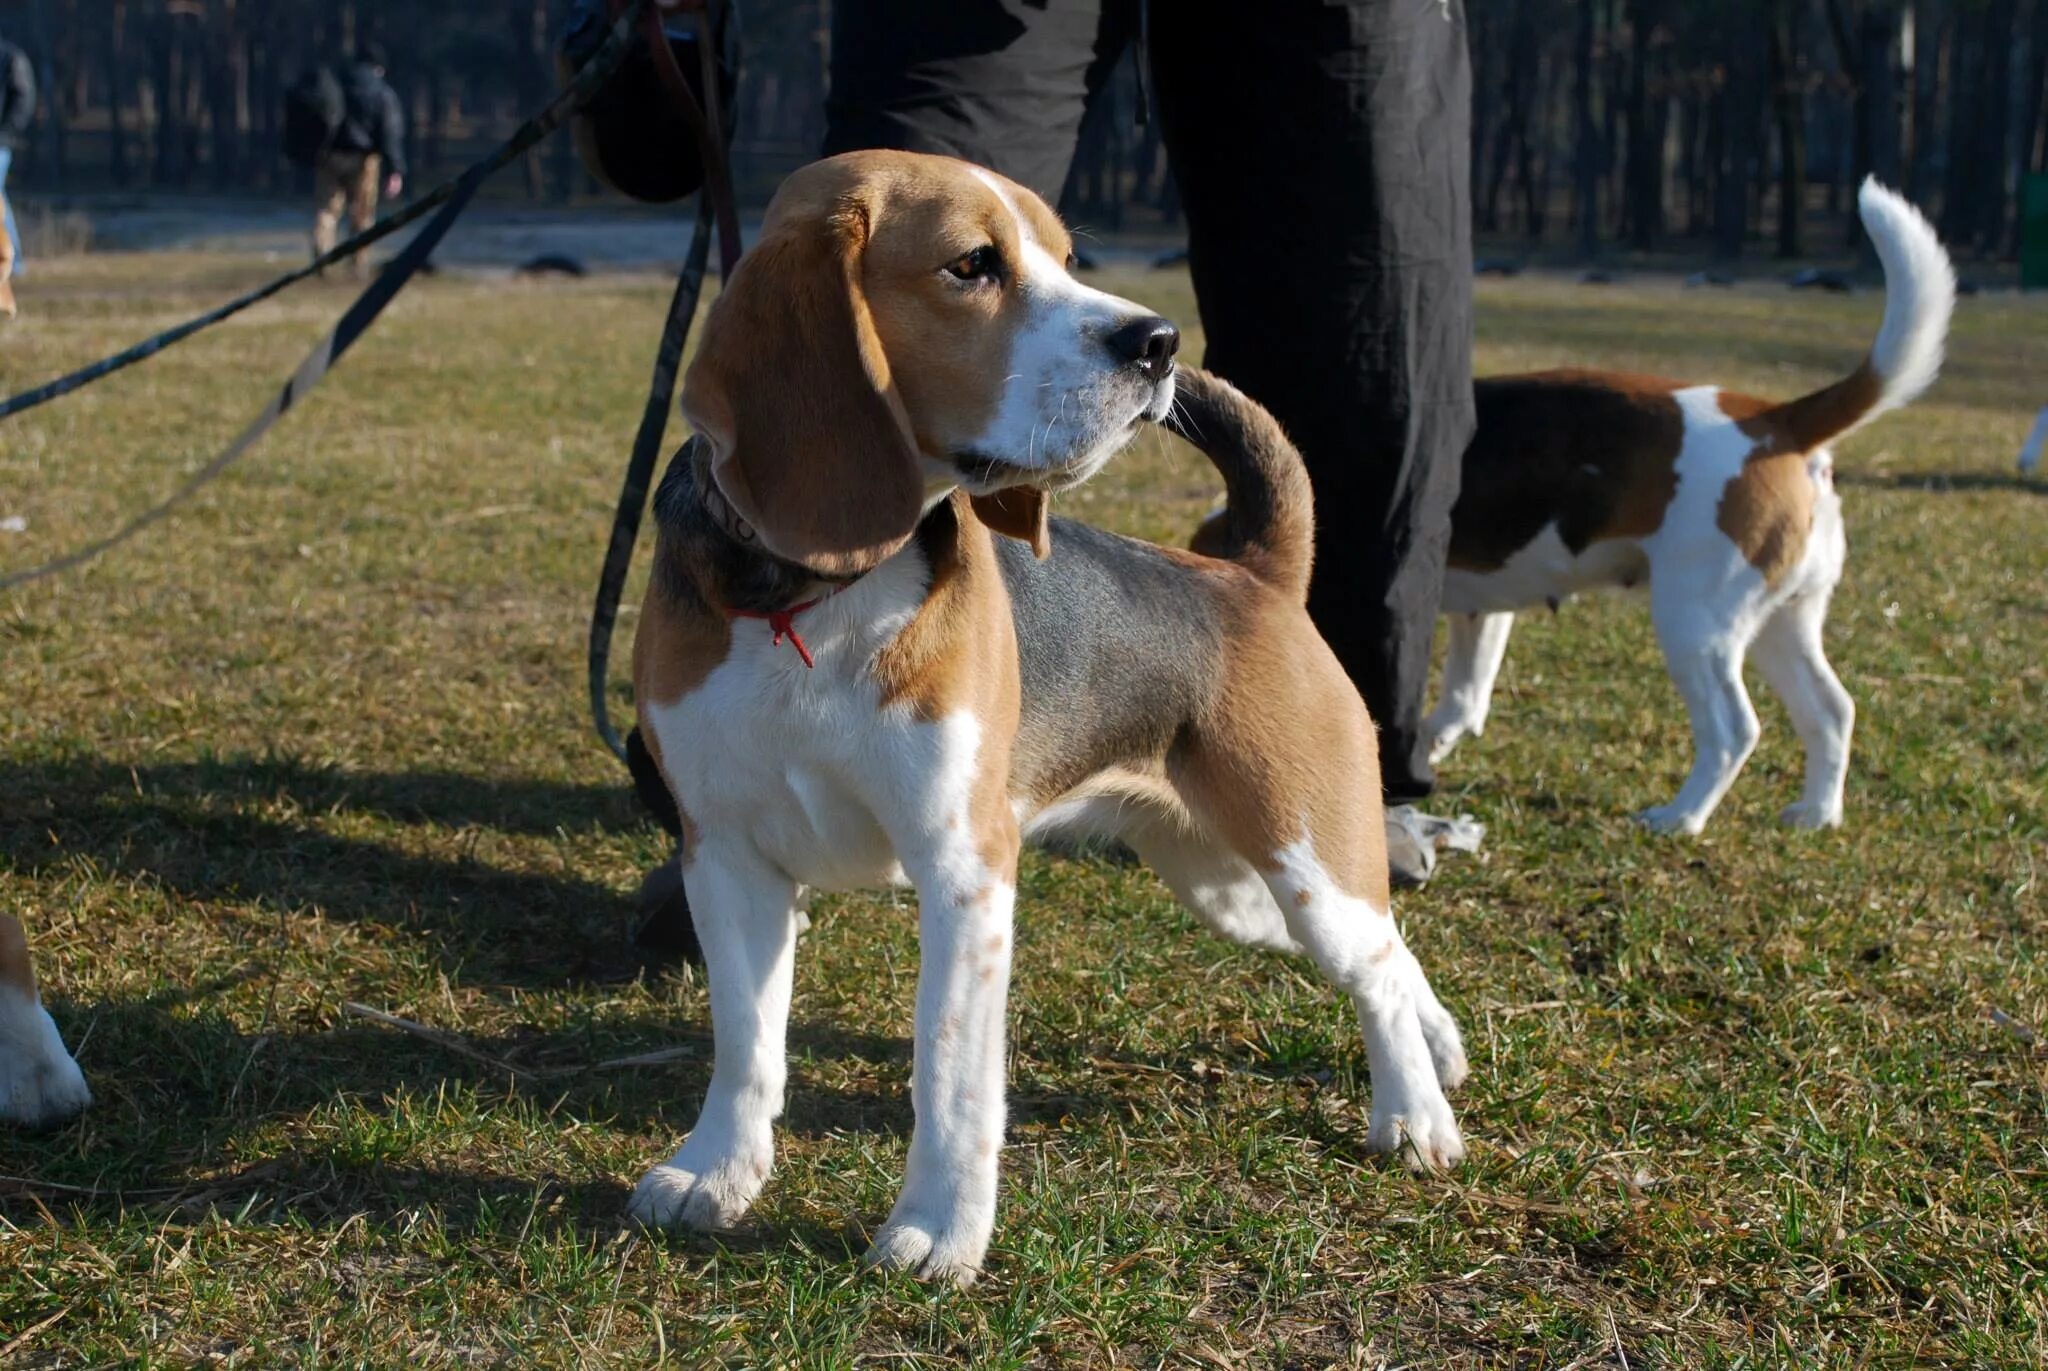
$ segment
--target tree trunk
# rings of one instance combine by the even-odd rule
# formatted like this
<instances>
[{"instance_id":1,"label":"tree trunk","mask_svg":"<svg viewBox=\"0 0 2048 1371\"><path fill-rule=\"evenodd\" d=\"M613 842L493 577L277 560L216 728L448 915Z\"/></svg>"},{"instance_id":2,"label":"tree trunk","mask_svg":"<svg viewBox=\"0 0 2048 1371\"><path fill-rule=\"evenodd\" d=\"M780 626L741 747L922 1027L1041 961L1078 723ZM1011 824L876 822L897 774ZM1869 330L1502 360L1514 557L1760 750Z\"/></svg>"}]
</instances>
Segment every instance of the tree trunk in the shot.
<instances>
[{"instance_id":1,"label":"tree trunk","mask_svg":"<svg viewBox=\"0 0 2048 1371\"><path fill-rule=\"evenodd\" d=\"M2008 211L2011 201L2007 191L2009 127L2011 116L2012 48L2017 39L2015 0L1991 0L1986 10L1976 130L1967 151L1959 146L1950 155L1967 157L1978 170L1973 240L1985 249L1996 252L2006 237Z\"/></svg>"},{"instance_id":2,"label":"tree trunk","mask_svg":"<svg viewBox=\"0 0 2048 1371\"><path fill-rule=\"evenodd\" d=\"M1797 59L1796 10L1791 0L1781 0L1773 12L1770 31L1773 102L1777 117L1779 146L1779 201L1777 255L1788 258L1804 255L1803 224L1807 195L1804 76Z\"/></svg>"},{"instance_id":3,"label":"tree trunk","mask_svg":"<svg viewBox=\"0 0 2048 1371\"><path fill-rule=\"evenodd\" d=\"M1653 249L1663 230L1662 196L1664 173L1664 120L1653 112L1653 87L1656 101L1664 100L1662 81L1652 70L1662 46L1653 43L1663 7L1659 0L1635 0L1631 8L1631 63L1627 91L1626 216L1630 245L1639 251Z\"/></svg>"},{"instance_id":4,"label":"tree trunk","mask_svg":"<svg viewBox=\"0 0 2048 1371\"><path fill-rule=\"evenodd\" d=\"M1577 5L1577 23L1574 46L1574 212L1580 256L1590 259L1598 255L1599 246L1599 198L1600 164L1597 127L1593 116L1594 6L1590 0Z\"/></svg>"},{"instance_id":5,"label":"tree trunk","mask_svg":"<svg viewBox=\"0 0 2048 1371\"><path fill-rule=\"evenodd\" d=\"M1751 195L1758 165L1760 75L1754 33L1730 19L1723 30L1726 74L1720 105L1721 154L1716 172L1714 249L1719 256L1732 259L1741 255L1747 239L1751 215Z\"/></svg>"},{"instance_id":6,"label":"tree trunk","mask_svg":"<svg viewBox=\"0 0 2048 1371\"><path fill-rule=\"evenodd\" d=\"M127 138L122 113L126 88L123 78L123 52L127 5L121 0L116 0L111 7L102 53L105 69L109 123L109 176L117 187L126 187L130 180Z\"/></svg>"}]
</instances>

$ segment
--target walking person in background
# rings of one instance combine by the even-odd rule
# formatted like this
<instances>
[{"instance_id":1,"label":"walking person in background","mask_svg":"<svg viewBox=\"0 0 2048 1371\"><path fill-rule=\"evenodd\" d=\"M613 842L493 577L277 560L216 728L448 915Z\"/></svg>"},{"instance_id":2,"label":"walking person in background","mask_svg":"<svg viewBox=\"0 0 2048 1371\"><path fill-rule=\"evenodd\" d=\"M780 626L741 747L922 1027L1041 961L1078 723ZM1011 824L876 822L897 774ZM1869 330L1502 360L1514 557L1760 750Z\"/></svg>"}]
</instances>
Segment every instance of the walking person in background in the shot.
<instances>
[{"instance_id":1,"label":"walking person in background","mask_svg":"<svg viewBox=\"0 0 2048 1371\"><path fill-rule=\"evenodd\" d=\"M6 192L5 185L14 150L26 134L34 115L37 99L37 90L32 63L22 49L0 36L0 230L7 238L7 253L13 273L19 271L22 249L17 220Z\"/></svg>"},{"instance_id":2,"label":"walking person in background","mask_svg":"<svg viewBox=\"0 0 2048 1371\"><path fill-rule=\"evenodd\" d=\"M335 246L339 221L346 212L354 234L368 228L376 218L380 188L384 197L395 198L401 193L406 167L402 102L385 79L385 57L379 45L365 44L339 77L339 114L316 166L317 204L313 235L314 255L323 255ZM362 253L351 258L351 270L359 279L368 269Z\"/></svg>"}]
</instances>

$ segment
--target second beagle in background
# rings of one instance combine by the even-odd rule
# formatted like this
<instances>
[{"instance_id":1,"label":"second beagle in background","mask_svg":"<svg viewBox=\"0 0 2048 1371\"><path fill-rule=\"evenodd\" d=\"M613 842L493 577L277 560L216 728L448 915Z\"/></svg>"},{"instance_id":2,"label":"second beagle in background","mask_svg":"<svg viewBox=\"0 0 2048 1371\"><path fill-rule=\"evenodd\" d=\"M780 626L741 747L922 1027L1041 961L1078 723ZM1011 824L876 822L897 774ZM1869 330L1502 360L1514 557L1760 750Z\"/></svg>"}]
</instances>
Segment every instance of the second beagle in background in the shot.
<instances>
[{"instance_id":1,"label":"second beagle in background","mask_svg":"<svg viewBox=\"0 0 2048 1371\"><path fill-rule=\"evenodd\" d=\"M675 803L684 881L705 959L715 1040L714 1069L696 1127L636 1188L630 1211L645 1224L723 1228L749 1209L772 1168L800 910L812 891L907 883L917 891L921 950L911 1093L915 1119L901 1195L868 1254L873 1263L960 1282L973 1277L991 1239L1004 1125L1005 1021L1019 846L1025 835L1070 826L1123 837L1211 928L1243 943L1306 953L1356 1004L1373 1083L1368 1147L1432 1167L1458 1161L1464 1146L1445 1094L1467 1071L1459 1034L1390 917L1375 736L1363 703L1304 611L1314 519L1305 468L1270 416L1219 380L1174 366L1178 335L1163 318L1072 279L1069 235L1042 201L1020 186L959 161L900 153L856 153L801 169L776 194L760 236L710 313L682 403L699 436L673 461L654 502L659 541L634 650L639 735ZM1229 500L1212 558L1047 519L1047 494L1089 477L1143 425L1169 416L1224 474Z\"/></svg>"},{"instance_id":2,"label":"second beagle in background","mask_svg":"<svg viewBox=\"0 0 2048 1371\"><path fill-rule=\"evenodd\" d=\"M1881 330L1865 362L1847 378L1799 399L1778 403L1709 386L1612 372L1567 371L1485 378L1476 383L1478 430L1464 460L1442 604L1451 621L1441 697L1418 743L1435 763L1467 735L1481 733L1516 611L1559 602L1589 588L1647 586L1657 639L1692 720L1695 762L1676 798L1637 816L1652 829L1698 834L1731 785L1760 734L1742 678L1744 657L1752 654L1790 716L1806 755L1804 794L1781 815L1788 825L1816 828L1840 824L1854 706L1823 655L1822 628L1831 595L1843 572L1846 543L1830 444L1870 420L1917 399L1939 372L1956 289L1951 263L1931 227L1906 200L1868 180L1858 197L1861 216L1883 266L1888 295Z\"/></svg>"}]
</instances>

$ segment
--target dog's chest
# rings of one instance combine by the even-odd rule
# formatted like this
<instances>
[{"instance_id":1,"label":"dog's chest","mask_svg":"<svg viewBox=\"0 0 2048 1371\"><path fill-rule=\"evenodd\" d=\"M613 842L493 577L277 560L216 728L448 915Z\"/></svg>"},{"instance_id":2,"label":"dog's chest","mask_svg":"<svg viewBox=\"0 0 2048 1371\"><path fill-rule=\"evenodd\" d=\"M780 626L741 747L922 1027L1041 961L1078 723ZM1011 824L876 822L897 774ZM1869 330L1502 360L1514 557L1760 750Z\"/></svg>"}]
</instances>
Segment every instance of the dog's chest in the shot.
<instances>
[{"instance_id":1,"label":"dog's chest","mask_svg":"<svg viewBox=\"0 0 2048 1371\"><path fill-rule=\"evenodd\" d=\"M767 622L735 620L729 653L696 688L671 705L650 705L645 713L660 742L662 764L701 843L741 843L804 886L832 890L904 883L904 873L890 834L916 826L917 811L934 803L932 777L945 775L962 741L944 720L936 725L883 702L868 669L875 653L908 621L919 585L890 586L884 571L800 616L794 624L817 665L808 668L787 637L778 644Z\"/></svg>"}]
</instances>

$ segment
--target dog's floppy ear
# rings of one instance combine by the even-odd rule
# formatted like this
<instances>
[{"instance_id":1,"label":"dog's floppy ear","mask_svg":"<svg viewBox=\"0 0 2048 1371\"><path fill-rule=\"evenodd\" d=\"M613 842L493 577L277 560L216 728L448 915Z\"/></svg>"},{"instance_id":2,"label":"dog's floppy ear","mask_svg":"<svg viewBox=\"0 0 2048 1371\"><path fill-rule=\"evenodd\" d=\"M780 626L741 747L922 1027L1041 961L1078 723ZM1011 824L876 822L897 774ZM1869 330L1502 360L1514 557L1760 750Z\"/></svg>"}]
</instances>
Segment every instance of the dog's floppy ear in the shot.
<instances>
[{"instance_id":1,"label":"dog's floppy ear","mask_svg":"<svg viewBox=\"0 0 2048 1371\"><path fill-rule=\"evenodd\" d=\"M889 369L861 284L861 258L867 235L866 215L855 206L775 224L742 260L708 317L699 351L685 377L682 412L713 448L712 474L721 492L771 552L834 579L863 573L899 549L915 529L925 495L911 426L891 385Z\"/></svg>"},{"instance_id":2,"label":"dog's floppy ear","mask_svg":"<svg viewBox=\"0 0 2048 1371\"><path fill-rule=\"evenodd\" d=\"M970 503L977 518L993 531L1028 544L1037 559L1043 559L1050 554L1049 517L1049 495L1042 489L1031 486L1007 487L991 494L970 496Z\"/></svg>"}]
</instances>

